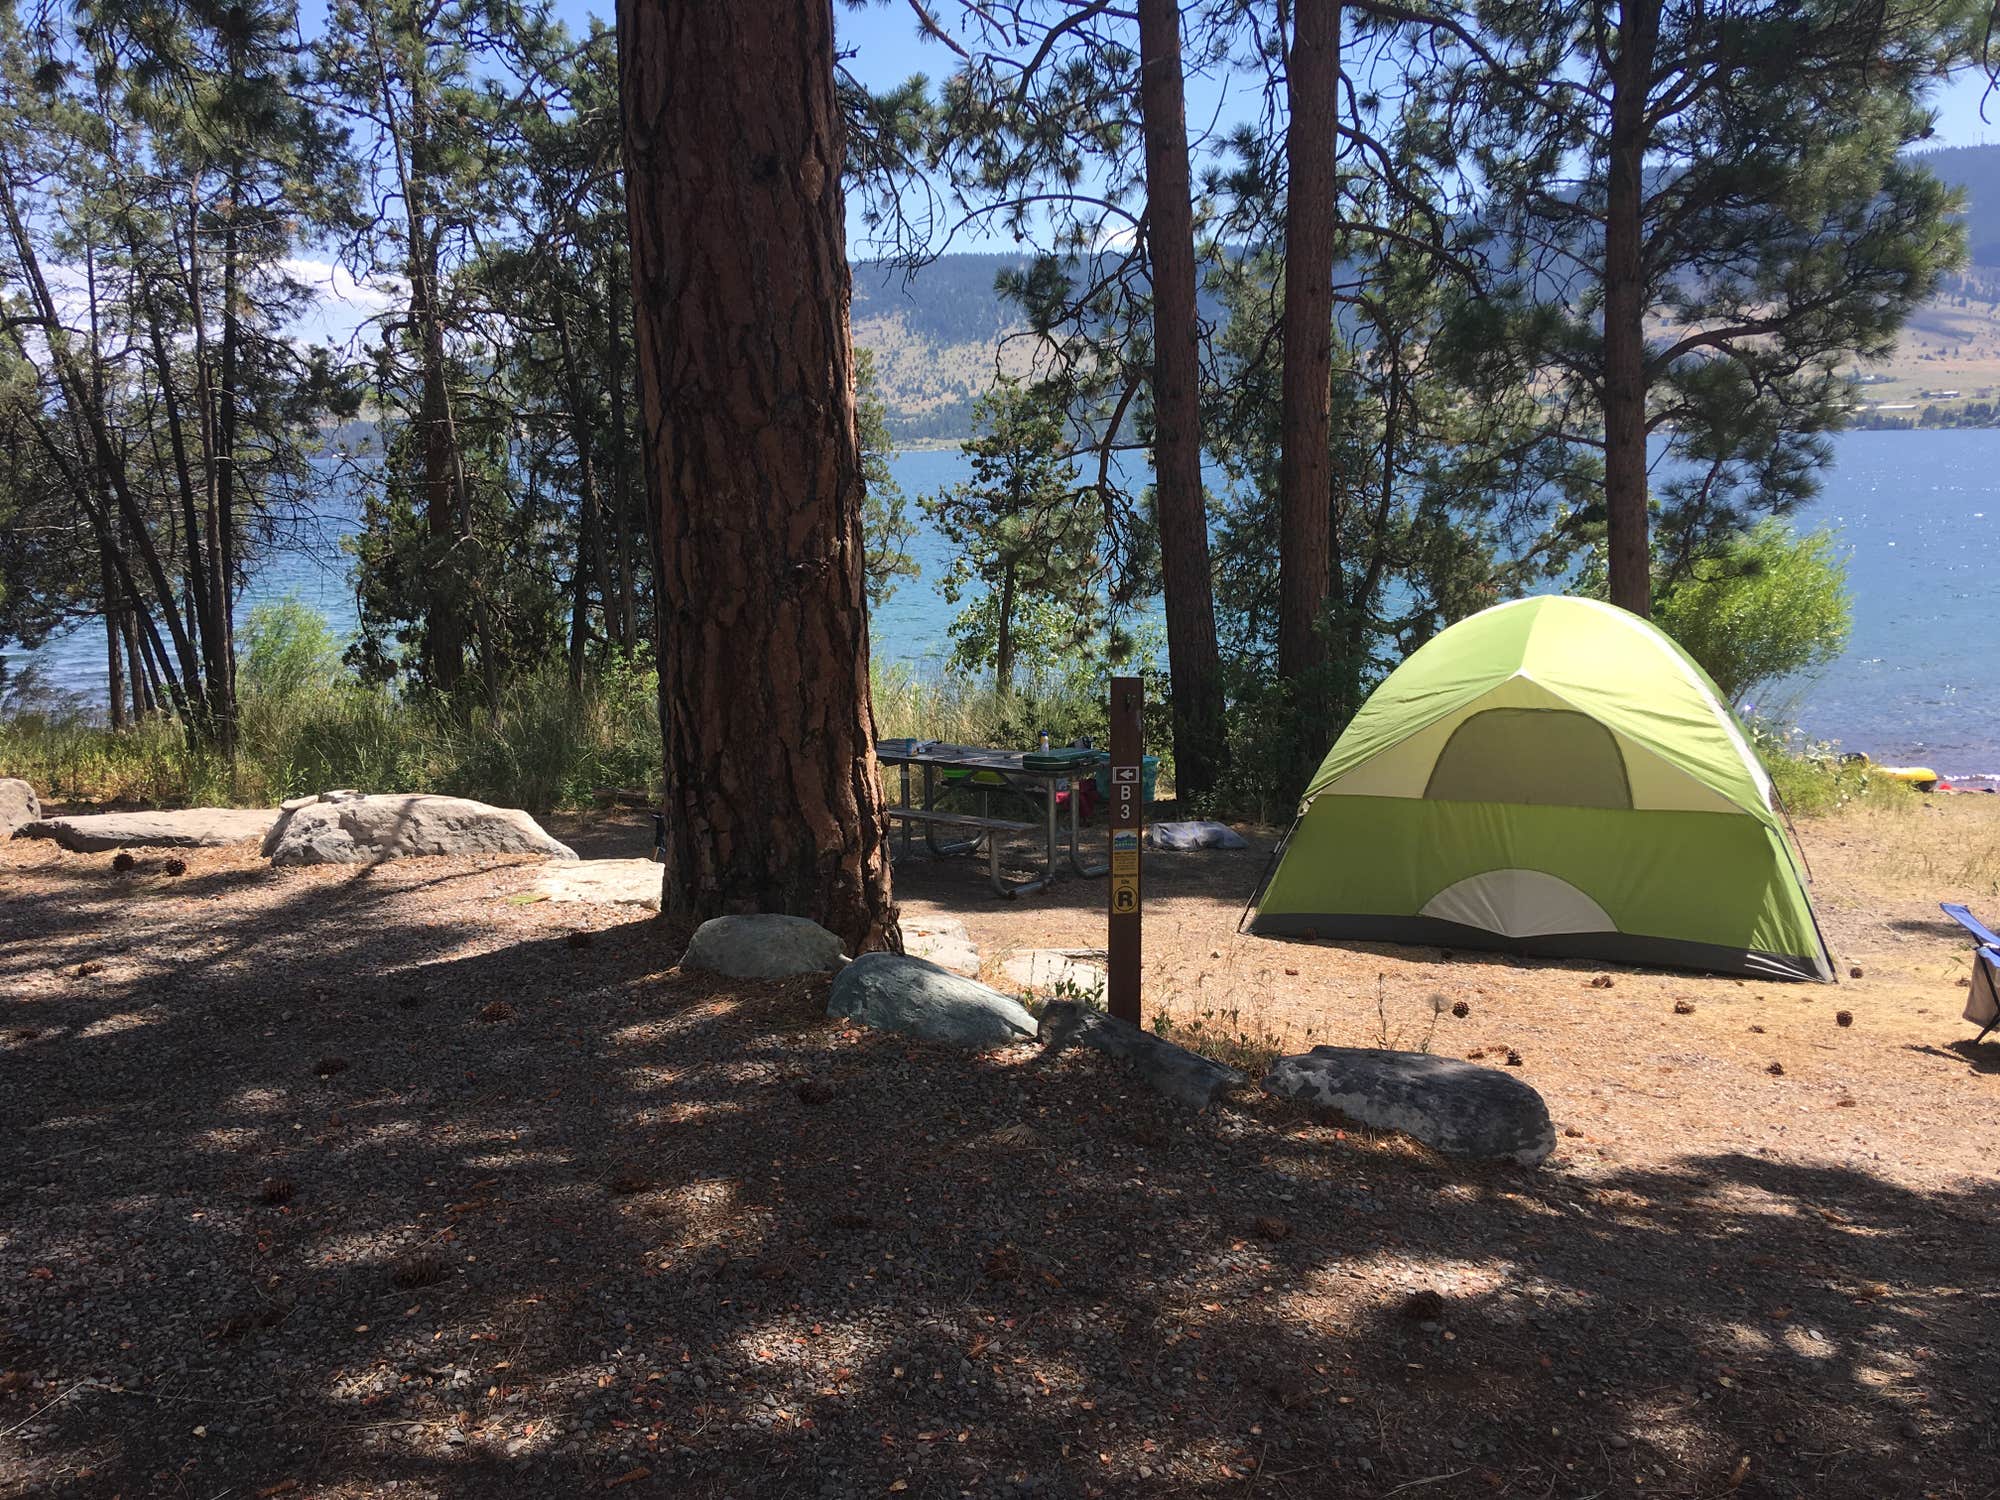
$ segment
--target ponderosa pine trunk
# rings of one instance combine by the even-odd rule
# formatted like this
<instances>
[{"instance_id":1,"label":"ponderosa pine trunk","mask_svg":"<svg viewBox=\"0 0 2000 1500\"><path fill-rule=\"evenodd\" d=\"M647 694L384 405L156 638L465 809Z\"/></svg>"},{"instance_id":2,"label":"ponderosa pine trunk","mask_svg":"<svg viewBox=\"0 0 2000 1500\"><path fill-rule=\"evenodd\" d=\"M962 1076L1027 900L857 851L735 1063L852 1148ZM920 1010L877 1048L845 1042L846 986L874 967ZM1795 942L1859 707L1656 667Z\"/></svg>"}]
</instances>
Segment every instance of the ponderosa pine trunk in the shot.
<instances>
[{"instance_id":1,"label":"ponderosa pine trunk","mask_svg":"<svg viewBox=\"0 0 2000 1500\"><path fill-rule=\"evenodd\" d=\"M1281 418L1278 670L1296 694L1291 777L1301 788L1331 742L1328 639L1321 626L1326 604L1336 582L1336 545L1330 451L1333 273L1337 227L1336 135L1341 16L1341 0L1298 0L1286 68L1289 120L1286 139L1287 181Z\"/></svg>"},{"instance_id":2,"label":"ponderosa pine trunk","mask_svg":"<svg viewBox=\"0 0 2000 1500\"><path fill-rule=\"evenodd\" d=\"M236 516L239 352L241 339L238 250L239 234L235 216L237 187L232 179L227 223L223 238L223 319L215 470L219 540L215 571L214 619L221 640L218 655L221 671L206 683L209 709L217 741L233 765L237 743L237 720L233 626L237 523Z\"/></svg>"},{"instance_id":3,"label":"ponderosa pine trunk","mask_svg":"<svg viewBox=\"0 0 2000 1500\"><path fill-rule=\"evenodd\" d=\"M1611 117L1608 144L1604 238L1604 349L1603 398L1608 581L1611 602L1642 616L1650 616L1651 586L1647 456L1646 296L1642 225L1648 94L1659 23L1658 0L1625 0L1617 30L1617 54L1611 65Z\"/></svg>"},{"instance_id":4,"label":"ponderosa pine trunk","mask_svg":"<svg viewBox=\"0 0 2000 1500\"><path fill-rule=\"evenodd\" d=\"M620 0L617 25L642 439L649 498L660 519L659 631L665 761L666 864L662 915L679 924L731 912L791 913L816 919L856 953L897 943L881 785L873 749L862 531L863 480L856 419L831 0L736 0L727 6Z\"/></svg>"},{"instance_id":5,"label":"ponderosa pine trunk","mask_svg":"<svg viewBox=\"0 0 2000 1500\"><path fill-rule=\"evenodd\" d=\"M1170 674L1176 786L1179 793L1199 795L1214 787L1226 759L1226 736L1201 464L1196 287L1191 194L1177 0L1138 0L1141 71L1140 95L1147 176L1146 242L1152 281L1154 352L1153 386L1155 477Z\"/></svg>"},{"instance_id":6,"label":"ponderosa pine trunk","mask_svg":"<svg viewBox=\"0 0 2000 1500\"><path fill-rule=\"evenodd\" d=\"M637 645L636 590L628 498L626 493L624 376L619 311L621 293L615 284L607 284L605 298L610 436L610 511L615 538L618 574L618 602L615 636L621 648L629 654Z\"/></svg>"},{"instance_id":7,"label":"ponderosa pine trunk","mask_svg":"<svg viewBox=\"0 0 2000 1500\"><path fill-rule=\"evenodd\" d=\"M996 660L996 683L1002 698L1012 695L1014 654L1013 620L1017 591L1017 566L1010 560L1003 570L998 607Z\"/></svg>"},{"instance_id":8,"label":"ponderosa pine trunk","mask_svg":"<svg viewBox=\"0 0 2000 1500\"><path fill-rule=\"evenodd\" d=\"M577 458L579 522L576 563L572 578L572 611L569 672L569 683L573 697L581 692L588 639L589 581L594 571L607 637L613 633L615 607L605 565L595 461L595 438L565 301L560 290L551 290L550 303L563 369L564 386L572 443ZM594 566L586 572L586 557Z\"/></svg>"},{"instance_id":9,"label":"ponderosa pine trunk","mask_svg":"<svg viewBox=\"0 0 2000 1500\"><path fill-rule=\"evenodd\" d=\"M164 324L153 281L148 277L142 281L148 337L168 432L181 525L188 629L198 637L204 671L211 683L228 673L222 654L222 634L215 613L202 546L201 514L205 500L197 491ZM135 264L140 261L141 247L135 238L130 245ZM144 674L135 670L134 682L142 681ZM137 652L127 652L136 663Z\"/></svg>"},{"instance_id":10,"label":"ponderosa pine trunk","mask_svg":"<svg viewBox=\"0 0 2000 1500\"><path fill-rule=\"evenodd\" d=\"M435 253L426 243L424 217L415 203L409 213L411 316L420 340L421 375L417 418L421 439L421 467L425 529L441 560L427 601L424 628L425 675L430 685L447 694L456 691L465 668L464 569L467 559L459 537L459 509L453 429L449 416L441 333L436 326L437 263ZM413 176L426 169L417 164Z\"/></svg>"},{"instance_id":11,"label":"ponderosa pine trunk","mask_svg":"<svg viewBox=\"0 0 2000 1500\"><path fill-rule=\"evenodd\" d=\"M104 607L103 617L106 630L108 707L110 726L114 731L123 729L127 723L126 688L124 673L124 643L116 579L109 556L100 553L100 577Z\"/></svg>"}]
</instances>

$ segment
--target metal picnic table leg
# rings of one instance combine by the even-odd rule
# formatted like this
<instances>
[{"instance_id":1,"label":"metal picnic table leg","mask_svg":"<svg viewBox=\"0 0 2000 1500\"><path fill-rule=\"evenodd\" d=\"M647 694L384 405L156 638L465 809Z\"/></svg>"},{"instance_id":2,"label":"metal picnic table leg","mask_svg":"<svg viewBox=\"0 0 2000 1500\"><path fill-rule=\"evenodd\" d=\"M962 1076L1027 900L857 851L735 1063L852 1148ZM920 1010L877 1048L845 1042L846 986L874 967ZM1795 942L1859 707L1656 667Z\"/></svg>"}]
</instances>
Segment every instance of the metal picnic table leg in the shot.
<instances>
[{"instance_id":1,"label":"metal picnic table leg","mask_svg":"<svg viewBox=\"0 0 2000 1500\"><path fill-rule=\"evenodd\" d=\"M1085 865L1079 851L1080 827L1078 809L1079 798L1077 786L1073 783L1071 791L1069 829L1069 857L1071 865L1081 877L1094 878L1108 873L1109 864Z\"/></svg>"},{"instance_id":2,"label":"metal picnic table leg","mask_svg":"<svg viewBox=\"0 0 2000 1500\"><path fill-rule=\"evenodd\" d=\"M1044 782L1046 801L1046 827L1044 883L1053 883L1056 877L1058 779L1051 777Z\"/></svg>"},{"instance_id":3,"label":"metal picnic table leg","mask_svg":"<svg viewBox=\"0 0 2000 1500\"><path fill-rule=\"evenodd\" d=\"M948 857L975 851L980 843L979 837L956 842L940 843L936 835L937 823L927 821L925 825L925 837L928 848L934 857ZM923 765L924 787L924 812L935 811L935 767L927 760Z\"/></svg>"},{"instance_id":4,"label":"metal picnic table leg","mask_svg":"<svg viewBox=\"0 0 2000 1500\"><path fill-rule=\"evenodd\" d=\"M900 764L901 806L907 810L910 806L910 786L909 763L905 761ZM901 831L903 852L905 859L909 856L911 845L911 821L903 818Z\"/></svg>"},{"instance_id":5,"label":"metal picnic table leg","mask_svg":"<svg viewBox=\"0 0 2000 1500\"><path fill-rule=\"evenodd\" d=\"M998 865L998 836L992 836L989 846L989 875L996 893L1011 899L1041 891L1051 885L1055 878L1055 860L1057 829L1056 808L1056 777L1043 780L1046 803L1044 872L1039 876L1022 882L1006 883L1000 875Z\"/></svg>"}]
</instances>

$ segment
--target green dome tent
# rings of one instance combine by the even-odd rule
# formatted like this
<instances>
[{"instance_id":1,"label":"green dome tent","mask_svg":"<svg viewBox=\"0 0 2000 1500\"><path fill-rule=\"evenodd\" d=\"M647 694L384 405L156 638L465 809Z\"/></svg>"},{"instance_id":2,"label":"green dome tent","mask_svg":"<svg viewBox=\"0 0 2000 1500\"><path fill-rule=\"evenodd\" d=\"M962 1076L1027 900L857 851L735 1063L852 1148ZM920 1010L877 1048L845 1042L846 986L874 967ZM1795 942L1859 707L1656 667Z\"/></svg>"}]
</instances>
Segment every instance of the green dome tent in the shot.
<instances>
[{"instance_id":1,"label":"green dome tent","mask_svg":"<svg viewBox=\"0 0 2000 1500\"><path fill-rule=\"evenodd\" d=\"M1374 692L1318 768L1250 927L1257 934L1431 944L1688 968L1765 977L1831 980L1833 971L1762 767L1710 679L1670 638L1648 622L1606 603L1567 597L1535 597L1490 608L1447 629L1409 657Z\"/></svg>"}]
</instances>

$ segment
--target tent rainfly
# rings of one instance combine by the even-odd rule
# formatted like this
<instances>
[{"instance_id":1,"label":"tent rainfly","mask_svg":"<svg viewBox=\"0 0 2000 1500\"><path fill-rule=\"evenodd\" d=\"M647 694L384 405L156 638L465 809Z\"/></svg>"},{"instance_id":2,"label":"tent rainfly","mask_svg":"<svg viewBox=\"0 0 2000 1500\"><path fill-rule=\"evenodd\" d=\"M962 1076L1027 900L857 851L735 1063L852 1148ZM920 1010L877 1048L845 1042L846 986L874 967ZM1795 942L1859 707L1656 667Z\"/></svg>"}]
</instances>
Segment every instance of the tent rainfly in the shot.
<instances>
[{"instance_id":1,"label":"tent rainfly","mask_svg":"<svg viewBox=\"0 0 2000 1500\"><path fill-rule=\"evenodd\" d=\"M1417 943L1785 978L1832 980L1833 970L1760 762L1709 677L1671 639L1647 621L1608 604L1570 597L1538 597L1497 605L1436 635L1383 681L1337 741L1312 780L1250 929L1264 935Z\"/></svg>"}]
</instances>

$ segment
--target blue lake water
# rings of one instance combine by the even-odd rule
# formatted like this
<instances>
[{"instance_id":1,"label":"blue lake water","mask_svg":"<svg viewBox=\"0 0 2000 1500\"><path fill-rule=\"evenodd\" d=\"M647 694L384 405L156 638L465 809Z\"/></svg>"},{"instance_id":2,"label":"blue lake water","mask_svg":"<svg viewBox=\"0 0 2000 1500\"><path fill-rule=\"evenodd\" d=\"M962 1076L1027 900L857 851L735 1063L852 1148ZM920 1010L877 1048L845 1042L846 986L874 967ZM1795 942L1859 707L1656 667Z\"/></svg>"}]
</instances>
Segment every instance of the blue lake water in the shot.
<instances>
[{"instance_id":1,"label":"blue lake water","mask_svg":"<svg viewBox=\"0 0 2000 1500\"><path fill-rule=\"evenodd\" d=\"M2000 680L1982 652L1996 633L1991 611L2000 598L2000 430L1844 433L1821 496L1794 519L1801 529L1831 528L1849 557L1855 617L1845 654L1817 679L1764 694L1763 711L1798 723L1806 735L1865 750L1882 762L1921 761L1955 777L2000 774ZM338 540L352 519L336 510L271 554L257 571L243 605L291 594L326 614L338 630L351 630L356 610ZM937 585L949 561L942 539L924 526L910 549L923 569L920 579L903 584L875 618L878 657L921 665L941 657L951 612ZM102 702L105 674L102 628L91 624L32 653L8 652L10 668L32 659L52 685ZM895 460L895 474L911 500L966 478L969 463L955 450L905 452Z\"/></svg>"}]
</instances>

